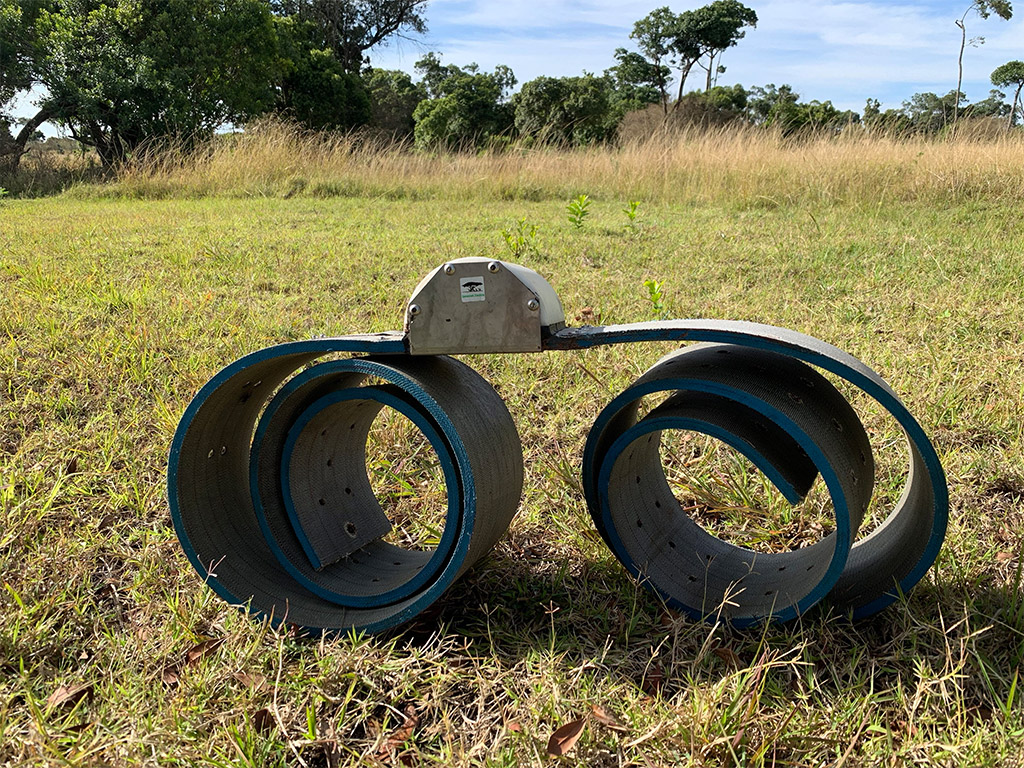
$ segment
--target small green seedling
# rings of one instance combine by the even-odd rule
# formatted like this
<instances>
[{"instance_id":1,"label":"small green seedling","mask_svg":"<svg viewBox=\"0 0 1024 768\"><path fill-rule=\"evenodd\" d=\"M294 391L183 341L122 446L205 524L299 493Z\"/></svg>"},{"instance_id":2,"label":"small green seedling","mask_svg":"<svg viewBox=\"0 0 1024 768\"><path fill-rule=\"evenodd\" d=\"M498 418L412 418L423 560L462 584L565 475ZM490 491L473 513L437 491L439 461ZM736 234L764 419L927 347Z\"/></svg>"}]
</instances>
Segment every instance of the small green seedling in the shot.
<instances>
[{"instance_id":1,"label":"small green seedling","mask_svg":"<svg viewBox=\"0 0 1024 768\"><path fill-rule=\"evenodd\" d=\"M567 207L569 222L577 229L581 229L587 216L589 215L590 198L586 194L582 194L570 201Z\"/></svg>"},{"instance_id":2,"label":"small green seedling","mask_svg":"<svg viewBox=\"0 0 1024 768\"><path fill-rule=\"evenodd\" d=\"M647 291L646 299L650 302L654 315L659 319L666 319L667 315L665 308L663 287L665 282L652 279L647 279L643 284Z\"/></svg>"},{"instance_id":3,"label":"small green seedling","mask_svg":"<svg viewBox=\"0 0 1024 768\"><path fill-rule=\"evenodd\" d=\"M639 231L638 210L640 203L639 201L628 201L627 207L622 209L628 220L624 227L624 229L634 234Z\"/></svg>"},{"instance_id":4,"label":"small green seedling","mask_svg":"<svg viewBox=\"0 0 1024 768\"><path fill-rule=\"evenodd\" d=\"M520 219L513 225L502 230L502 236L513 259L528 253L537 253L536 239L538 228L535 224L527 224L525 217Z\"/></svg>"}]
</instances>

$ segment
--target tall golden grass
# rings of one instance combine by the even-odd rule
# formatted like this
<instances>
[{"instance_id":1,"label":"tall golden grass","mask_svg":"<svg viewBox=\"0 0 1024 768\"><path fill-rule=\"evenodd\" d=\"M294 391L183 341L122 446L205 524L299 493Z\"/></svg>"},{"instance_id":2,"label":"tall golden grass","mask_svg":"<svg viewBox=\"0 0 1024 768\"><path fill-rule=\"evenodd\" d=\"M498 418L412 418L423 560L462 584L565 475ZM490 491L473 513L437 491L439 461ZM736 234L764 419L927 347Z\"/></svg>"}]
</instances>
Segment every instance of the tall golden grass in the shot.
<instances>
[{"instance_id":1,"label":"tall golden grass","mask_svg":"<svg viewBox=\"0 0 1024 768\"><path fill-rule=\"evenodd\" d=\"M28 152L21 158L18 170L13 173L0 173L0 186L9 192L20 196L31 197L52 195L77 184L97 182L104 178L98 157L93 151L71 150L64 148L55 149L42 145L30 146Z\"/></svg>"},{"instance_id":2,"label":"tall golden grass","mask_svg":"<svg viewBox=\"0 0 1024 768\"><path fill-rule=\"evenodd\" d=\"M328 136L304 132L286 124L264 121L244 133L222 136L194 151L167 150L145 154L120 170L115 182L81 192L145 198L205 196L382 196L388 198L520 199L533 200L570 197L582 193L607 198L774 206L803 201L868 204L902 201L945 202L981 199L1024 200L1024 131L961 131L958 136L941 138L878 136L855 128L836 135L788 137L762 129L735 127L657 133L616 146L579 149L516 148L476 153L423 153L403 143L354 135Z\"/></svg>"}]
</instances>

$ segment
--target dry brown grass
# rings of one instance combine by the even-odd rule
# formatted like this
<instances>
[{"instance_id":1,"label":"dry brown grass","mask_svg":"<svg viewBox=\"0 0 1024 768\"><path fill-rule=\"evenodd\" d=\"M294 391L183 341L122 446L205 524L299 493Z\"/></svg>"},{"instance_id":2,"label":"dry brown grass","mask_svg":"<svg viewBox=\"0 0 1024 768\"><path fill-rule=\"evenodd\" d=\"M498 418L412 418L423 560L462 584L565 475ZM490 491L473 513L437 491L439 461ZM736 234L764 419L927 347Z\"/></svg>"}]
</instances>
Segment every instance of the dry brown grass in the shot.
<instances>
[{"instance_id":1,"label":"dry brown grass","mask_svg":"<svg viewBox=\"0 0 1024 768\"><path fill-rule=\"evenodd\" d=\"M16 173L0 173L0 186L12 194L24 197L35 197L54 194L75 184L101 181L103 176L98 156L91 150L76 151L65 147L55 148L42 144L31 145L21 160Z\"/></svg>"},{"instance_id":2,"label":"dry brown grass","mask_svg":"<svg viewBox=\"0 0 1024 768\"><path fill-rule=\"evenodd\" d=\"M600 197L772 207L797 202L831 202L875 205L916 201L948 204L979 199L1024 199L1024 132L965 131L953 138L874 136L855 127L843 134L790 138L762 129L738 127L662 132L612 148L562 149L516 149L475 154L433 154L414 151L407 145L352 135L327 136L305 133L279 123L263 122L244 133L220 137L197 153L161 152L142 157L122 170L116 184L84 193L146 198L219 196L436 198L518 200L559 199L585 193Z\"/></svg>"},{"instance_id":3,"label":"dry brown grass","mask_svg":"<svg viewBox=\"0 0 1024 768\"><path fill-rule=\"evenodd\" d=\"M130 170L112 187L82 187L80 195L208 195L200 200L0 199L0 766L536 766L887 766L1014 766L1024 761L1024 388L1024 233L1020 227L1021 147L1007 140L927 143L878 139L788 142L761 134L691 137L607 150L442 157L339 139L333 149L281 131L227 139L200 158L167 157ZM748 319L799 329L850 351L883 374L935 442L950 481L950 532L936 565L904 601L861 623L818 610L791 624L747 630L697 624L674 614L628 576L594 530L580 489L579 468L588 429L602 408L667 349L638 344L559 354L473 356L466 360L500 390L522 434L527 476L520 512L496 550L411 625L386 636L301 639L254 622L216 597L189 567L171 525L164 493L168 450L176 424L196 390L227 362L272 343L312 336L394 328L420 275L443 259L506 254L503 229L520 220L535 235L515 258L550 278L574 321L630 322L654 315ZM865 399L852 399L878 449L877 499L884 510L901 494L906 454L902 434ZM566 221L566 196L537 202L495 199L523 188L542 196L579 188L595 198L585 227ZM377 489L400 494L413 453L395 441L370 454L394 463ZM545 744L560 725L583 721L582 736L568 757L549 760ZM634 228L622 213L623 202L646 194L667 199L643 202ZM655 309L643 288L646 277L665 282L664 309ZM363 189L406 199L341 196ZM417 493L415 512L441 495Z\"/></svg>"}]
</instances>

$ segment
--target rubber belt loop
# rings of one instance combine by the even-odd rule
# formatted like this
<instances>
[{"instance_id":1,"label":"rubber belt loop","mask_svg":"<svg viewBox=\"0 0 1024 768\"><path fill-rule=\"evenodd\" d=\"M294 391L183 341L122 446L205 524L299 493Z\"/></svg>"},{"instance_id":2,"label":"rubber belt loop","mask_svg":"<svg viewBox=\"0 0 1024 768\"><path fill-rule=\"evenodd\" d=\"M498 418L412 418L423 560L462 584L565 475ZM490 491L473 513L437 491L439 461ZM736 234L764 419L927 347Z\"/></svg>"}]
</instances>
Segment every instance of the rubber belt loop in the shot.
<instances>
[{"instance_id":1,"label":"rubber belt loop","mask_svg":"<svg viewBox=\"0 0 1024 768\"><path fill-rule=\"evenodd\" d=\"M175 529L191 563L221 598L274 621L316 630L378 632L405 623L435 601L467 569L489 551L506 530L518 506L523 480L522 447L510 414L492 387L469 367L449 357L406 357L389 338L367 342L363 336L280 345L240 359L216 375L192 401L176 432L169 461L169 498ZM440 459L448 497L444 529L433 550L406 549L381 539L392 527L372 490L366 471L365 447L371 423L384 406L404 415L422 432ZM380 352L383 356L328 361L302 369L322 354L339 351Z\"/></svg>"},{"instance_id":2,"label":"rubber belt loop","mask_svg":"<svg viewBox=\"0 0 1024 768\"><path fill-rule=\"evenodd\" d=\"M797 618L822 600L855 618L872 615L908 592L934 563L946 532L949 490L938 455L919 424L880 375L837 347L797 332L756 323L710 320L675 320L602 327L562 328L543 337L543 350L571 350L644 341L701 342L664 357L601 411L588 437L583 456L583 487L590 514L605 541L634 577L695 618L745 623ZM215 375L191 401L175 433L169 457L168 495L175 531L192 566L221 598L271 620L324 631L383 631L408 621L432 603L504 535L518 506L523 484L523 449L510 414L493 388L467 366L447 356L410 356L405 335L390 331L282 344L244 356ZM720 440L751 460L791 503L799 503L820 475L832 499L837 527L820 542L792 552L758 554L720 541L690 519L672 495L661 460L661 435L668 430L695 430ZM366 470L366 446L373 419L386 407L406 417L418 428L438 456L448 496L443 532L432 551L408 550L385 541L392 524L373 492ZM875 468L869 440L853 408L819 370L845 380L879 402L906 434L910 463L903 495L868 536L856 537L871 501ZM643 399L654 395L664 401L640 419ZM369 356L315 361L334 352Z\"/></svg>"}]
</instances>

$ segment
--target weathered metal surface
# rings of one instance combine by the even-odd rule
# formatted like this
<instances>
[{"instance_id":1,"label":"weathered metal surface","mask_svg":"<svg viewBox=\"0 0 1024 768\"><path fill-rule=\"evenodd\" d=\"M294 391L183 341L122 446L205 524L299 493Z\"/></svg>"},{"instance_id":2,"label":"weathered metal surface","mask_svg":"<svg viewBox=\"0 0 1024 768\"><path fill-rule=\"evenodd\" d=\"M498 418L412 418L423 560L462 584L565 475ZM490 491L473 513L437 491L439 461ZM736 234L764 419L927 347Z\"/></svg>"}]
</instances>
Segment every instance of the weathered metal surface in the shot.
<instances>
[{"instance_id":1,"label":"weathered metal surface","mask_svg":"<svg viewBox=\"0 0 1024 768\"><path fill-rule=\"evenodd\" d=\"M435 269L417 287L406 305L405 322L409 352L414 355L522 352L541 352L543 338L564 326L564 316L557 296L546 280L532 270L492 259L466 258L451 261Z\"/></svg>"}]
</instances>

